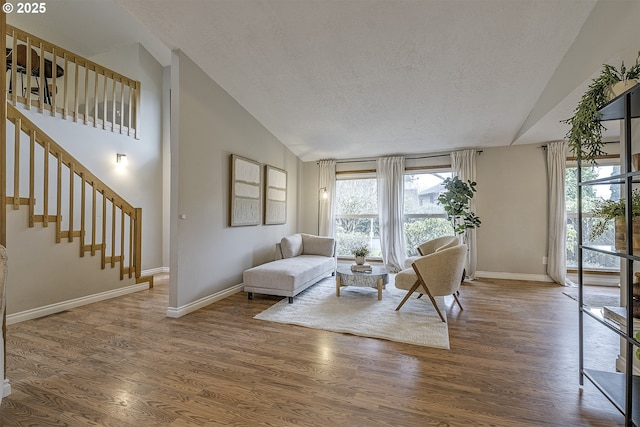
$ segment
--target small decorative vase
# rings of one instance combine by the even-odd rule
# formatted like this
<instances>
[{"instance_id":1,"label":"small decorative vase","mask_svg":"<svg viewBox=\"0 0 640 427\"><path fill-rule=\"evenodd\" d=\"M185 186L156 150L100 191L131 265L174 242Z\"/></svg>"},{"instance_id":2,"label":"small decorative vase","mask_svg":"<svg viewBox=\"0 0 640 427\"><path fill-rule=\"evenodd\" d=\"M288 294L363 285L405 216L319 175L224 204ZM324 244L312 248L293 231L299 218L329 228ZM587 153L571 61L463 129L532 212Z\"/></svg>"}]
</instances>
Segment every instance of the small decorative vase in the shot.
<instances>
[{"instance_id":1,"label":"small decorative vase","mask_svg":"<svg viewBox=\"0 0 640 427\"><path fill-rule=\"evenodd\" d=\"M365 257L363 256L356 256L355 259L356 264L359 265L363 265L365 262Z\"/></svg>"}]
</instances>

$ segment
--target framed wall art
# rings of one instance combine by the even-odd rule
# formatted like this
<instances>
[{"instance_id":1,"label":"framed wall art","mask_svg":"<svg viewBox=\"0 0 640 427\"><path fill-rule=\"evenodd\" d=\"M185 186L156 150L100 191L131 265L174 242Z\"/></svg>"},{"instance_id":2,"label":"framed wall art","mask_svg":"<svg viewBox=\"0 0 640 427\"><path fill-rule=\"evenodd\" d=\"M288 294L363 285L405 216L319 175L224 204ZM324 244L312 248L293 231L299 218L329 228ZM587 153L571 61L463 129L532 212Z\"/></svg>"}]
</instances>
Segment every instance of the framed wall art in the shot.
<instances>
[{"instance_id":1,"label":"framed wall art","mask_svg":"<svg viewBox=\"0 0 640 427\"><path fill-rule=\"evenodd\" d=\"M264 222L266 225L275 224L282 224L286 223L287 200L287 171L266 165L265 170L265 199Z\"/></svg>"},{"instance_id":2,"label":"framed wall art","mask_svg":"<svg viewBox=\"0 0 640 427\"><path fill-rule=\"evenodd\" d=\"M230 226L236 226L260 225L261 217L261 191L262 187L261 176L261 164L255 161L231 154L231 186L230 193L231 197L230 204Z\"/></svg>"}]
</instances>

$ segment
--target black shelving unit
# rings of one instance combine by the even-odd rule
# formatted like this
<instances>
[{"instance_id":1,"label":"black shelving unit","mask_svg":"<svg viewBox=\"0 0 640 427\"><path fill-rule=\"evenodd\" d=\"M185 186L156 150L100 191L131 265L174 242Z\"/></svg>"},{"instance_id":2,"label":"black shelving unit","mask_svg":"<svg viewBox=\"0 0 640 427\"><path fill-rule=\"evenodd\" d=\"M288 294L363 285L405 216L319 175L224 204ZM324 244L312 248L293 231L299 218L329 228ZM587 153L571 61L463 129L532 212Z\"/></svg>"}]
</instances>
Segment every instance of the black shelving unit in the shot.
<instances>
[{"instance_id":1,"label":"black shelving unit","mask_svg":"<svg viewBox=\"0 0 640 427\"><path fill-rule=\"evenodd\" d=\"M634 337L632 307L634 263L640 262L640 254L633 255L633 224L631 203L633 184L640 183L640 171L631 172L632 144L631 124L633 119L640 117L640 85L636 85L610 102L600 110L599 121L622 120L625 127L625 138L621 146L625 151L626 172L612 177L583 182L581 178L581 163L578 164L578 230L579 342L580 386L584 385L584 378L588 379L625 416L625 425L640 427L640 377L633 375L634 346L640 346L639 342ZM597 184L618 184L624 186L623 196L626 201L626 248L624 252L602 250L583 244L582 193L582 186L592 186ZM583 306L583 251L597 251L619 257L626 263L626 324L616 324L603 317L600 311ZM622 338L624 343L625 369L624 373L585 369L584 364L584 316L588 316Z\"/></svg>"}]
</instances>

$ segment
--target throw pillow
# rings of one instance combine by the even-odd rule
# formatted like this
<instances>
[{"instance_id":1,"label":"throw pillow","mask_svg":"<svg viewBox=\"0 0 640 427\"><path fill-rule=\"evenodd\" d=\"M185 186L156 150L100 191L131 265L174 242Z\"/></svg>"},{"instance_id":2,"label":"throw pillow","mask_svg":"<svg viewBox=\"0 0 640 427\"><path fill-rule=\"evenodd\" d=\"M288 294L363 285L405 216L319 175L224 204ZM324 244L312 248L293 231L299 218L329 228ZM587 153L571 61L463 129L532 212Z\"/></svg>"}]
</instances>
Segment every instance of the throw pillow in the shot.
<instances>
[{"instance_id":1,"label":"throw pillow","mask_svg":"<svg viewBox=\"0 0 640 427\"><path fill-rule=\"evenodd\" d=\"M280 244L283 258L290 258L298 256L302 254L303 250L303 243L302 238L300 234L295 234L290 236L282 238Z\"/></svg>"},{"instance_id":2,"label":"throw pillow","mask_svg":"<svg viewBox=\"0 0 640 427\"><path fill-rule=\"evenodd\" d=\"M334 256L334 239L329 237L324 237L307 234L302 234L303 254L308 255L318 255L331 257Z\"/></svg>"}]
</instances>

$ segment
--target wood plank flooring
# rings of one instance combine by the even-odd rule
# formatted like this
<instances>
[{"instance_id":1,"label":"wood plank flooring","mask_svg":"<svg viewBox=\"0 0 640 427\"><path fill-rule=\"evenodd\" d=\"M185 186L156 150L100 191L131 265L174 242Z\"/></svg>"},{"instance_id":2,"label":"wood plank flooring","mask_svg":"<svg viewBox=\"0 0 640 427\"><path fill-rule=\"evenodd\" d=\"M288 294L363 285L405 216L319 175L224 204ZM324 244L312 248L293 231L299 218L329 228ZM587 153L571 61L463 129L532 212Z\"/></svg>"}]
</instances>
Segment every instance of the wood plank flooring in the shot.
<instances>
[{"instance_id":1,"label":"wood plank flooring","mask_svg":"<svg viewBox=\"0 0 640 427\"><path fill-rule=\"evenodd\" d=\"M579 387L578 364L577 302L563 295L563 287L538 283L482 280L463 285L461 296L464 312L451 305L448 309L451 350L435 349L255 320L254 316L280 299L257 294L250 302L242 292L178 319L167 318L168 277L158 277L153 289L7 327L7 374L14 392L0 405L0 426L439 426L622 426L623 417L591 384ZM598 348L590 362L603 363L612 369L618 342L592 324L589 336Z\"/></svg>"}]
</instances>

